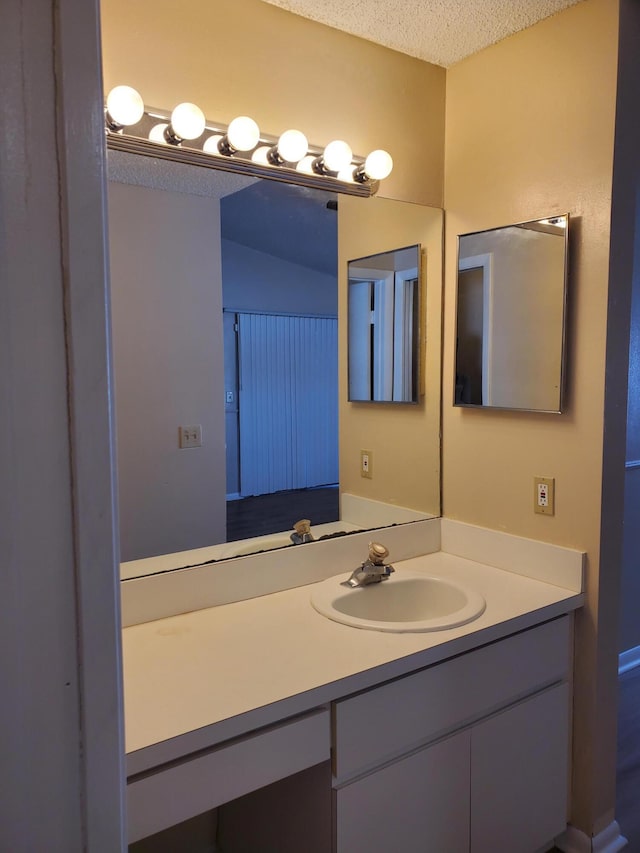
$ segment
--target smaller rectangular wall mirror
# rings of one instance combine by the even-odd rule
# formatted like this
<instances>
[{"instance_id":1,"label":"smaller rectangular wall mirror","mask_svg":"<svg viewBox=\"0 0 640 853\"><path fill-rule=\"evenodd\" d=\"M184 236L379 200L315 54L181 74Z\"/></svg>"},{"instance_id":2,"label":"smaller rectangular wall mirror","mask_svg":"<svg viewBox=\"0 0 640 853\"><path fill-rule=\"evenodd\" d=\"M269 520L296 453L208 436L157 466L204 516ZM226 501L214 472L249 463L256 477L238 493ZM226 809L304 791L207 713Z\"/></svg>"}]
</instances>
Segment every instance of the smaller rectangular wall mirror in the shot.
<instances>
[{"instance_id":1,"label":"smaller rectangular wall mirror","mask_svg":"<svg viewBox=\"0 0 640 853\"><path fill-rule=\"evenodd\" d=\"M569 214L458 236L458 253L455 405L558 413L562 411Z\"/></svg>"},{"instance_id":2,"label":"smaller rectangular wall mirror","mask_svg":"<svg viewBox=\"0 0 640 853\"><path fill-rule=\"evenodd\" d=\"M348 269L348 401L418 403L420 330L420 245L414 245L396 250L349 261Z\"/></svg>"}]
</instances>

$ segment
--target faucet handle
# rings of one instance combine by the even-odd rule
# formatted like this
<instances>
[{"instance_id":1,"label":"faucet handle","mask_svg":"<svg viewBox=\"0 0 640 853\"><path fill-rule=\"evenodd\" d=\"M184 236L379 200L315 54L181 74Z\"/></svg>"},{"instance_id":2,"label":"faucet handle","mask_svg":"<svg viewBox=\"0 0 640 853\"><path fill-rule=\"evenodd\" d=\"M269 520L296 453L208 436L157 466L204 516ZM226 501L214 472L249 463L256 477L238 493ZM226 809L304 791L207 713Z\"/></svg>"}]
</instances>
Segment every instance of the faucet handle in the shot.
<instances>
[{"instance_id":1,"label":"faucet handle","mask_svg":"<svg viewBox=\"0 0 640 853\"><path fill-rule=\"evenodd\" d=\"M374 542L369 542L369 559L372 564L377 565L382 565L389 554L389 549L380 543Z\"/></svg>"}]
</instances>

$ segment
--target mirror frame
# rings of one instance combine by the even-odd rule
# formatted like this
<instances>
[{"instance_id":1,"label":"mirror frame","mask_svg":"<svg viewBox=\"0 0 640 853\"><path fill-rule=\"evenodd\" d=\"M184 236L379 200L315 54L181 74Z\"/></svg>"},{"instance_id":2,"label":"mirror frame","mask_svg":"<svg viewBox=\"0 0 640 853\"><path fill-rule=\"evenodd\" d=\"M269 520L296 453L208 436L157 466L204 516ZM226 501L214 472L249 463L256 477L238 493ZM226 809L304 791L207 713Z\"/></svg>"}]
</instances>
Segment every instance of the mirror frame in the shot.
<instances>
[{"instance_id":1,"label":"mirror frame","mask_svg":"<svg viewBox=\"0 0 640 853\"><path fill-rule=\"evenodd\" d=\"M564 410L566 390L567 315L569 276L569 248L570 216L569 211L496 227L457 235L456 266L456 292L453 383L453 407L490 411L506 411L545 414L562 414ZM510 228L523 228L527 226L545 224L553 225L553 220L566 219L563 238L564 252L562 275L562 285L563 289L561 306L562 316L559 375L558 408L554 409L489 405L460 402L456 400L457 352L459 315L458 308L459 296L460 242L463 238L493 233Z\"/></svg>"}]
</instances>

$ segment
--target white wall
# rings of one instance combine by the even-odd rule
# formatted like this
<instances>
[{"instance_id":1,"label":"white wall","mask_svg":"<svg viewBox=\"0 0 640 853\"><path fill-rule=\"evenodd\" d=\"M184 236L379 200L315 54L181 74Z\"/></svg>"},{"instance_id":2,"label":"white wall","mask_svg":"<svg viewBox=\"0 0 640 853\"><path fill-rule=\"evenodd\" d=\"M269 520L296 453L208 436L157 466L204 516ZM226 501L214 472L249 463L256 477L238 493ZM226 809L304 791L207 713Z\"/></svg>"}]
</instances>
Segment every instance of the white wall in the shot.
<instances>
[{"instance_id":1,"label":"white wall","mask_svg":"<svg viewBox=\"0 0 640 853\"><path fill-rule=\"evenodd\" d=\"M328 275L250 248L229 240L222 239L223 299L224 308L240 312L247 311L266 313L337 316L338 290L336 275Z\"/></svg>"},{"instance_id":2,"label":"white wall","mask_svg":"<svg viewBox=\"0 0 640 853\"><path fill-rule=\"evenodd\" d=\"M128 560L226 541L223 350L219 202L212 198L109 182L110 249L120 511L121 560ZM203 443L201 448L179 449L178 426L201 424Z\"/></svg>"},{"instance_id":3,"label":"white wall","mask_svg":"<svg viewBox=\"0 0 640 853\"><path fill-rule=\"evenodd\" d=\"M1 737L0 850L113 853L124 848L122 705L120 687L118 584L115 558L107 298L103 208L104 142L96 1L76 0L31 3L24 0L8 0L2 4L0 35L0 123L4 129L0 158L0 541L0 670L2 674Z\"/></svg>"}]
</instances>

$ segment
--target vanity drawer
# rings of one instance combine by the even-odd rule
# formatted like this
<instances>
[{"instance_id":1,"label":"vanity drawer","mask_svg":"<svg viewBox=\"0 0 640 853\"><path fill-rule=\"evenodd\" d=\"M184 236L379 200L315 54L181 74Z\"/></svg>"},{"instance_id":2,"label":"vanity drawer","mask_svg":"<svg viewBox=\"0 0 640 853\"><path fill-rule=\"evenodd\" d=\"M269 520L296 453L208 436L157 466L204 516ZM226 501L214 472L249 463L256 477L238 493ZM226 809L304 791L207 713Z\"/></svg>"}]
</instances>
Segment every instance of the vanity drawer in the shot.
<instances>
[{"instance_id":1,"label":"vanity drawer","mask_svg":"<svg viewBox=\"0 0 640 853\"><path fill-rule=\"evenodd\" d=\"M327 760L330 754L330 718L328 709L320 709L288 722L252 733L244 737L131 779L127 784L128 842L133 842L276 781Z\"/></svg>"},{"instance_id":2,"label":"vanity drawer","mask_svg":"<svg viewBox=\"0 0 640 853\"><path fill-rule=\"evenodd\" d=\"M550 622L354 696L334 703L334 736L333 767L335 777L340 780L356 775L404 753L413 748L464 726L544 687L567 678L570 664L570 618L563 617Z\"/></svg>"}]
</instances>

